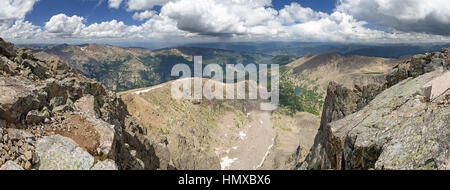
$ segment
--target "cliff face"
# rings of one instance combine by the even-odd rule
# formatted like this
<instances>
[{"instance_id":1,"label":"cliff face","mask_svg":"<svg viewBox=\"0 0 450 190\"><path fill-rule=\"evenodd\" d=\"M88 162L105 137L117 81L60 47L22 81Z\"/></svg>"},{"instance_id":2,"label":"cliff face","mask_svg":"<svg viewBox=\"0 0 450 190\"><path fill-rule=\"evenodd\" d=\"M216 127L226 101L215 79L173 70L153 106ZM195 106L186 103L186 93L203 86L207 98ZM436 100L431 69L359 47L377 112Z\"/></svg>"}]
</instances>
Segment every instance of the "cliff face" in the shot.
<instances>
[{"instance_id":1,"label":"cliff face","mask_svg":"<svg viewBox=\"0 0 450 190\"><path fill-rule=\"evenodd\" d=\"M443 49L442 52L418 55L396 66L386 77L386 82L378 84L371 84L364 86L356 86L353 90L333 82L329 85L323 111L320 128L316 136L314 144L305 161L297 165L297 169L435 169L449 169L450 159L448 148L450 133L450 111L449 72L450 66L449 53L450 49Z\"/></svg>"},{"instance_id":2,"label":"cliff face","mask_svg":"<svg viewBox=\"0 0 450 190\"><path fill-rule=\"evenodd\" d=\"M155 169L163 167L160 163L160 158L164 156L164 144L156 140L146 136L146 131L140 127L139 122L128 113L124 103L116 94L106 90L102 84L94 80L86 78L74 71L65 63L57 61L42 61L34 57L30 51L19 48L0 39L0 167L4 169L13 168L36 169Z\"/></svg>"}]
</instances>

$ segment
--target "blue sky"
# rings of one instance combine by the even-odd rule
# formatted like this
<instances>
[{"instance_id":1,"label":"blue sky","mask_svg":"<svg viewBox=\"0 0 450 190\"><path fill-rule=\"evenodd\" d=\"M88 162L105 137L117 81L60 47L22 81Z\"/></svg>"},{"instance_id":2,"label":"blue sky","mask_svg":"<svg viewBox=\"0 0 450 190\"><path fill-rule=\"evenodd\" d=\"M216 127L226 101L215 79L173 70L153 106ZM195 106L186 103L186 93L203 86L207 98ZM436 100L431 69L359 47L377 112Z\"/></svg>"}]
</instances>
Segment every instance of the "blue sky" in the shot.
<instances>
[{"instance_id":1,"label":"blue sky","mask_svg":"<svg viewBox=\"0 0 450 190\"><path fill-rule=\"evenodd\" d=\"M25 19L31 22L36 25L42 26L54 15L61 13L71 16L74 15L83 16L88 21L85 23L90 24L100 22L109 21L114 19L123 21L125 24L132 25L141 23L132 19L133 12L127 12L124 8L118 9L112 9L108 7L107 1L81 0L41 0L36 3L32 11L28 14L27 14Z\"/></svg>"},{"instance_id":2,"label":"blue sky","mask_svg":"<svg viewBox=\"0 0 450 190\"><path fill-rule=\"evenodd\" d=\"M9 1L0 1L0 37L13 42L25 43L60 42L66 43L119 42L194 42L227 41L278 41L390 43L429 42L450 42L450 3L444 0L394 0L384 1L362 0L202 0L13 0Z\"/></svg>"}]
</instances>

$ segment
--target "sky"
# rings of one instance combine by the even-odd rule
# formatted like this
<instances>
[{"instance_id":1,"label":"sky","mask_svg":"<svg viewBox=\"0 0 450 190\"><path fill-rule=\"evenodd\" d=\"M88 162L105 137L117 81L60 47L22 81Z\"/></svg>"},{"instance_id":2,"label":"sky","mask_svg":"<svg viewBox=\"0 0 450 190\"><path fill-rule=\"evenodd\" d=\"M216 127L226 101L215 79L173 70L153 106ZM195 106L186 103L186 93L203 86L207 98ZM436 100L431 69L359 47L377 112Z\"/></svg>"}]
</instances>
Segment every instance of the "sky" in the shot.
<instances>
[{"instance_id":1,"label":"sky","mask_svg":"<svg viewBox=\"0 0 450 190\"><path fill-rule=\"evenodd\" d=\"M16 43L91 43L114 42L171 42L268 41L325 42L388 43L450 42L450 3L446 0L1 0L0 5L0 37Z\"/></svg>"}]
</instances>

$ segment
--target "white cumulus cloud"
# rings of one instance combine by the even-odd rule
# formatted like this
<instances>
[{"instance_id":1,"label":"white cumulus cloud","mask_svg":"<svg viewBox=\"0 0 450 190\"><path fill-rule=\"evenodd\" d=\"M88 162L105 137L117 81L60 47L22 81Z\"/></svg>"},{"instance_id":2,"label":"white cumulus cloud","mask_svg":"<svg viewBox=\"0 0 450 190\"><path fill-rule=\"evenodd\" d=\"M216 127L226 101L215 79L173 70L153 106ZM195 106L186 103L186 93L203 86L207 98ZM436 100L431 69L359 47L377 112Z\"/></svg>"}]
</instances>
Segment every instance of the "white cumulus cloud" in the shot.
<instances>
[{"instance_id":1,"label":"white cumulus cloud","mask_svg":"<svg viewBox=\"0 0 450 190\"><path fill-rule=\"evenodd\" d=\"M158 5L161 6L169 2L174 0L128 0L127 5L127 9L131 11L134 10L147 10L153 8L153 7Z\"/></svg>"},{"instance_id":2,"label":"white cumulus cloud","mask_svg":"<svg viewBox=\"0 0 450 190\"><path fill-rule=\"evenodd\" d=\"M32 10L35 3L39 1L40 0L4 0L0 1L0 22L11 22L16 19L20 20L24 19L26 14Z\"/></svg>"},{"instance_id":3,"label":"white cumulus cloud","mask_svg":"<svg viewBox=\"0 0 450 190\"><path fill-rule=\"evenodd\" d=\"M52 17L51 17L49 21L45 23L45 29L50 33L59 34L57 35L67 36L76 35L80 34L82 30L86 27L84 23L83 25L84 18L76 15L69 17L67 15L63 14L59 14Z\"/></svg>"},{"instance_id":4,"label":"white cumulus cloud","mask_svg":"<svg viewBox=\"0 0 450 190\"><path fill-rule=\"evenodd\" d=\"M139 31L138 27L134 26L129 26L125 25L122 21L112 20L113 21L92 24L87 27L83 29L81 33L82 37L91 38L91 37L104 38L125 38L132 37L132 35L137 33Z\"/></svg>"},{"instance_id":5,"label":"white cumulus cloud","mask_svg":"<svg viewBox=\"0 0 450 190\"><path fill-rule=\"evenodd\" d=\"M19 39L23 40L28 39L38 38L42 31L40 27L34 25L30 22L21 20L17 20L11 27L4 25L5 26L0 26L0 37L1 37L9 39Z\"/></svg>"},{"instance_id":6,"label":"white cumulus cloud","mask_svg":"<svg viewBox=\"0 0 450 190\"><path fill-rule=\"evenodd\" d=\"M305 22L318 20L327 16L325 13L321 12L317 12L310 8L302 7L300 4L296 3L291 3L290 5L286 5L284 8L279 11L279 16L282 21L287 24L293 24L291 23L301 22L301 23Z\"/></svg>"},{"instance_id":7,"label":"white cumulus cloud","mask_svg":"<svg viewBox=\"0 0 450 190\"><path fill-rule=\"evenodd\" d=\"M156 11L152 11L146 10L147 11L139 12L134 13L133 17L131 17L135 20L139 20L140 21L145 20L150 18L156 14L158 13Z\"/></svg>"},{"instance_id":8,"label":"white cumulus cloud","mask_svg":"<svg viewBox=\"0 0 450 190\"><path fill-rule=\"evenodd\" d=\"M108 4L110 8L114 8L117 9L119 8L121 3L122 3L123 0L108 0Z\"/></svg>"},{"instance_id":9,"label":"white cumulus cloud","mask_svg":"<svg viewBox=\"0 0 450 190\"><path fill-rule=\"evenodd\" d=\"M171 2L162 7L161 12L161 16L166 16L176 21L177 27L181 30L206 35L227 36L245 34L253 29L250 28L265 25L276 17L277 11L271 8L266 8L265 6L270 5L271 1L261 0L253 0L249 1L239 0L198 0L194 1L184 0L178 0L180 1Z\"/></svg>"}]
</instances>

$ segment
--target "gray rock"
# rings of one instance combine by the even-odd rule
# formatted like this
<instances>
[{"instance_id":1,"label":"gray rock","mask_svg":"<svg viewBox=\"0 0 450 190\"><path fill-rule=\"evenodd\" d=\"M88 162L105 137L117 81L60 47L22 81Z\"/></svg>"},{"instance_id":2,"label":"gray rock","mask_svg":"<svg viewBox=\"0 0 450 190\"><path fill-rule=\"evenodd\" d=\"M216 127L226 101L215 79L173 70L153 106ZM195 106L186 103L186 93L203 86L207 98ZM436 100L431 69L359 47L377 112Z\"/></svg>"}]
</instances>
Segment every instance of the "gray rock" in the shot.
<instances>
[{"instance_id":1,"label":"gray rock","mask_svg":"<svg viewBox=\"0 0 450 190\"><path fill-rule=\"evenodd\" d=\"M50 68L54 75L61 75L67 73L70 69L70 67L64 62L59 61L61 60L55 60L50 63Z\"/></svg>"},{"instance_id":2,"label":"gray rock","mask_svg":"<svg viewBox=\"0 0 450 190\"><path fill-rule=\"evenodd\" d=\"M15 57L16 56L16 52L14 48L14 45L11 43L6 42L2 39L0 37L0 54L4 55L11 58L11 57Z\"/></svg>"},{"instance_id":3,"label":"gray rock","mask_svg":"<svg viewBox=\"0 0 450 190\"><path fill-rule=\"evenodd\" d=\"M443 67L444 65L444 60L440 58L432 58L430 63L425 66L424 68L424 72L431 72L435 70L439 70L438 69Z\"/></svg>"},{"instance_id":4,"label":"gray rock","mask_svg":"<svg viewBox=\"0 0 450 190\"><path fill-rule=\"evenodd\" d=\"M0 95L0 118L8 121L9 122L19 122L24 115L30 111L37 100L34 93L35 89L34 85L32 85L30 81L26 79L21 79L10 77L0 77L0 91L2 92Z\"/></svg>"},{"instance_id":5,"label":"gray rock","mask_svg":"<svg viewBox=\"0 0 450 190\"><path fill-rule=\"evenodd\" d=\"M28 138L33 139L34 137L34 135L26 131L18 129L11 128L7 128L9 129L6 129L8 133L9 139L9 140L18 141L22 139L26 139Z\"/></svg>"},{"instance_id":6,"label":"gray rock","mask_svg":"<svg viewBox=\"0 0 450 190\"><path fill-rule=\"evenodd\" d=\"M402 126L407 125L412 125L419 129L423 128L424 124L417 120L409 118L422 118L423 122L428 121L432 122L424 127L438 129L442 132L426 133L429 137L441 142L448 141L448 128L441 128L449 123L446 119L436 120L436 118L448 118L448 112L438 109L449 105L443 97L439 95L447 91L448 80L435 79L443 73L436 71L440 64L445 65L442 60L448 59L450 49L446 48L440 53L418 55L396 66L386 77L386 82L378 89L369 88L372 94L365 98L351 89L342 89L334 84L330 84L323 110L321 125L315 139L314 144L304 162L298 164L296 169L368 169L372 168L381 169L393 168L400 169L410 169L431 168L445 168L445 163L449 163L443 157L449 158L446 143L438 143L439 145L432 148L428 147L420 153L411 153L417 144L424 144L428 142L419 142L398 146L402 143L395 143L397 152L389 156L400 156L394 154L402 154L401 158L410 160L397 160L395 164L385 164L390 158L381 159L388 142L394 137L401 141L409 141L405 134L397 131L399 123L403 122ZM428 107L416 110L415 106L423 106L426 100L433 97L438 97L436 101L431 102ZM434 85L424 85L434 79L440 82L434 84L440 92L432 93ZM418 138L418 134L425 133L417 131L409 132ZM428 159L417 158L419 154L428 155ZM385 138L380 136L391 132L395 134ZM397 110L402 108L406 109L398 115ZM418 110L427 111L429 115L424 115ZM390 109L393 113L386 112L382 109ZM422 75L433 70L433 74ZM417 111L416 115L405 117L409 114L413 114ZM430 154L430 148L436 151ZM375 103L380 107L372 107ZM385 100L378 98L382 95ZM406 88L400 87L406 85ZM435 136L439 133L442 135Z\"/></svg>"},{"instance_id":7,"label":"gray rock","mask_svg":"<svg viewBox=\"0 0 450 190\"><path fill-rule=\"evenodd\" d=\"M99 161L90 169L93 170L118 170L118 168L114 161L109 159L108 160L100 161Z\"/></svg>"},{"instance_id":8,"label":"gray rock","mask_svg":"<svg viewBox=\"0 0 450 190\"><path fill-rule=\"evenodd\" d=\"M53 98L50 100L50 106L54 108L65 104L66 103L66 99L62 96L58 96Z\"/></svg>"},{"instance_id":9,"label":"gray rock","mask_svg":"<svg viewBox=\"0 0 450 190\"><path fill-rule=\"evenodd\" d=\"M32 163L31 161L32 165L35 165L39 163L40 162L40 158L38 154L36 152L32 152Z\"/></svg>"},{"instance_id":10,"label":"gray rock","mask_svg":"<svg viewBox=\"0 0 450 190\"><path fill-rule=\"evenodd\" d=\"M42 63L38 61L37 62L27 59L26 59L22 61L22 63L23 65L31 70L31 72L39 78L41 79L45 79L45 78L49 77L49 76L46 71L49 69Z\"/></svg>"},{"instance_id":11,"label":"gray rock","mask_svg":"<svg viewBox=\"0 0 450 190\"><path fill-rule=\"evenodd\" d=\"M21 166L14 162L10 160L11 161L8 161L0 167L0 170L24 170Z\"/></svg>"},{"instance_id":12,"label":"gray rock","mask_svg":"<svg viewBox=\"0 0 450 190\"><path fill-rule=\"evenodd\" d=\"M90 95L86 95L81 98L74 103L75 106L79 111L89 115L95 116L97 115L95 109L95 101L94 96Z\"/></svg>"},{"instance_id":13,"label":"gray rock","mask_svg":"<svg viewBox=\"0 0 450 190\"><path fill-rule=\"evenodd\" d=\"M435 102L440 102L447 96L441 96L434 102L427 103L423 101L424 97L419 95L423 85L442 75L438 70L415 78L405 80L381 93L363 109L347 116L342 119L323 125L320 134L315 137L317 141L311 151L308 160L301 165L300 169L428 169L444 169L448 167L450 132L450 106L440 106Z\"/></svg>"},{"instance_id":14,"label":"gray rock","mask_svg":"<svg viewBox=\"0 0 450 190\"><path fill-rule=\"evenodd\" d=\"M29 124L36 124L41 123L48 117L50 116L45 114L45 113L37 111L38 110L33 110L29 112L28 113L26 117L26 122Z\"/></svg>"},{"instance_id":15,"label":"gray rock","mask_svg":"<svg viewBox=\"0 0 450 190\"><path fill-rule=\"evenodd\" d=\"M108 158L116 161L118 169L161 169L174 168L170 152L166 145L152 139L156 137L147 136L145 128L138 125L138 121L129 114L126 106L119 96L105 89L103 85L95 80L86 78L72 70L67 64L60 61L40 61L34 57L31 51L18 48L14 48L12 44L0 40L0 92L0 120L6 120L10 128L15 128L12 124L25 124L27 114L32 110L42 110L46 109L54 111L73 111L75 105L88 115L95 115L96 121L92 121L100 135L99 141L100 145L99 152ZM58 136L45 137L38 142L36 147L38 156L34 156L31 162L34 168L43 169L89 169L94 165L93 157L76 145L72 140ZM199 162L196 155L187 148L183 154L188 154L175 164L182 170L184 165L189 165L189 168L205 168L211 165L207 162ZM33 111L29 115L28 119L30 123L41 121L40 114ZM3 135L4 144L11 148L13 143L7 135ZM25 138L24 142L33 144L32 138ZM57 123L59 119L51 118L46 123L52 122ZM12 134L14 139L19 138L17 134ZM200 163L205 167L196 167Z\"/></svg>"},{"instance_id":16,"label":"gray rock","mask_svg":"<svg viewBox=\"0 0 450 190\"><path fill-rule=\"evenodd\" d=\"M45 137L39 140L36 145L36 151L40 159L40 163L38 167L39 170L89 170L93 166L94 162L94 157L80 147L72 140L68 138L58 135L54 135Z\"/></svg>"},{"instance_id":17,"label":"gray rock","mask_svg":"<svg viewBox=\"0 0 450 190\"><path fill-rule=\"evenodd\" d=\"M87 121L91 122L95 130L96 130L99 135L99 141L100 143L98 149L100 150L99 155L110 155L110 151L112 150L113 143L115 135L114 125L110 125L110 124L103 121L104 120L97 119L92 116L87 118Z\"/></svg>"},{"instance_id":18,"label":"gray rock","mask_svg":"<svg viewBox=\"0 0 450 190\"><path fill-rule=\"evenodd\" d=\"M6 121L5 120L1 120L0 118L0 128L7 128L6 127ZM0 133L4 132L2 131L4 130L0 129L1 130Z\"/></svg>"},{"instance_id":19,"label":"gray rock","mask_svg":"<svg viewBox=\"0 0 450 190\"><path fill-rule=\"evenodd\" d=\"M0 55L0 70L5 72L6 74L13 75L18 68L18 64L17 63L10 60L6 57Z\"/></svg>"},{"instance_id":20,"label":"gray rock","mask_svg":"<svg viewBox=\"0 0 450 190\"><path fill-rule=\"evenodd\" d=\"M429 100L431 101L443 94L446 91L450 88L450 71L448 71L446 72L440 76L432 80L426 84L421 88L422 94L424 96Z\"/></svg>"}]
</instances>

